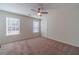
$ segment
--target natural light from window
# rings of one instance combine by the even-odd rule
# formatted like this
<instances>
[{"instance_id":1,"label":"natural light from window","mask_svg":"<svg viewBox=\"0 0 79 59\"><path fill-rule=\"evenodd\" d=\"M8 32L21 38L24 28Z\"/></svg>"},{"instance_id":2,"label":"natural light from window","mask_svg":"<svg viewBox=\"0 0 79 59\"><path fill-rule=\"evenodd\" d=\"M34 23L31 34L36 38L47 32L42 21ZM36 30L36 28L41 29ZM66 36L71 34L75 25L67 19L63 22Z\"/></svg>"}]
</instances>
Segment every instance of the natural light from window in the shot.
<instances>
[{"instance_id":1,"label":"natural light from window","mask_svg":"<svg viewBox=\"0 0 79 59\"><path fill-rule=\"evenodd\" d=\"M6 34L7 36L12 35L20 34L20 19L11 17L6 17Z\"/></svg>"},{"instance_id":2,"label":"natural light from window","mask_svg":"<svg viewBox=\"0 0 79 59\"><path fill-rule=\"evenodd\" d=\"M37 21L33 21L33 32L35 33L39 32L39 22Z\"/></svg>"}]
</instances>

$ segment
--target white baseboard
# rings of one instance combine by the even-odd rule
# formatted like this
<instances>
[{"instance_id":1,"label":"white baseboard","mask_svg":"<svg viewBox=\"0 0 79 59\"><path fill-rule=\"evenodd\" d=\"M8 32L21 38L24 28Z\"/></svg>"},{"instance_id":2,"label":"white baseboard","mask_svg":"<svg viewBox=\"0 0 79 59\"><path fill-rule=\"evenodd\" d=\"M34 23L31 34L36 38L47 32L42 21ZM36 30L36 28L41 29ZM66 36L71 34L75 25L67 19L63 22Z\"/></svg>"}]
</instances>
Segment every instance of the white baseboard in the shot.
<instances>
[{"instance_id":1,"label":"white baseboard","mask_svg":"<svg viewBox=\"0 0 79 59\"><path fill-rule=\"evenodd\" d=\"M54 38L56 37L46 36L48 37L44 37L52 40L55 40L62 43L66 44L79 48L79 45L71 43L61 40Z\"/></svg>"}]
</instances>

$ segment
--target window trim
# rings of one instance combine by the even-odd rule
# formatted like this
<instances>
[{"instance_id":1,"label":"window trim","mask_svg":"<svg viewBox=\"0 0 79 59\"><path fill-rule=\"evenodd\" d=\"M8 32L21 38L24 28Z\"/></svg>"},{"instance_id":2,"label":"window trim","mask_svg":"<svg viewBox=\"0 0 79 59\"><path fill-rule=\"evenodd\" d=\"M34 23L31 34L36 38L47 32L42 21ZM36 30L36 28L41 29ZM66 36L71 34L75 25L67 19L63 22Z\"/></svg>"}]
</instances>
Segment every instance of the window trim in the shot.
<instances>
[{"instance_id":1,"label":"window trim","mask_svg":"<svg viewBox=\"0 0 79 59\"><path fill-rule=\"evenodd\" d=\"M21 34L20 33L20 19L18 18L10 17L6 17L6 36L15 35ZM19 21L19 30L17 31L13 31L10 33L9 34L8 27L8 21L10 18L14 19L18 19Z\"/></svg>"},{"instance_id":2,"label":"window trim","mask_svg":"<svg viewBox=\"0 0 79 59\"><path fill-rule=\"evenodd\" d=\"M33 33L39 33L40 31L40 22L38 21L33 20ZM37 22L38 24L37 28L38 26L38 28L35 32L34 27L34 22Z\"/></svg>"}]
</instances>

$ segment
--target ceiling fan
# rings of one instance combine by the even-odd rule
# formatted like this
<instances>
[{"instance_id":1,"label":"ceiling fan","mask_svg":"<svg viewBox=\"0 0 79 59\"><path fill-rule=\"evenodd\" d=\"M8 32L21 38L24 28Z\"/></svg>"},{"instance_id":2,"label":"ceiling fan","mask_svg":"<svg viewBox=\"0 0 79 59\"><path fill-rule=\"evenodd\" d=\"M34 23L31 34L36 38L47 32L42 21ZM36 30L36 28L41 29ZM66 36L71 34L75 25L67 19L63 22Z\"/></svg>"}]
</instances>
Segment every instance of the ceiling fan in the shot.
<instances>
[{"instance_id":1,"label":"ceiling fan","mask_svg":"<svg viewBox=\"0 0 79 59\"><path fill-rule=\"evenodd\" d=\"M36 9L38 10L32 9L31 10L35 12L36 12L38 16L42 16L42 14L48 14L48 12L43 12L43 9L41 8Z\"/></svg>"}]
</instances>

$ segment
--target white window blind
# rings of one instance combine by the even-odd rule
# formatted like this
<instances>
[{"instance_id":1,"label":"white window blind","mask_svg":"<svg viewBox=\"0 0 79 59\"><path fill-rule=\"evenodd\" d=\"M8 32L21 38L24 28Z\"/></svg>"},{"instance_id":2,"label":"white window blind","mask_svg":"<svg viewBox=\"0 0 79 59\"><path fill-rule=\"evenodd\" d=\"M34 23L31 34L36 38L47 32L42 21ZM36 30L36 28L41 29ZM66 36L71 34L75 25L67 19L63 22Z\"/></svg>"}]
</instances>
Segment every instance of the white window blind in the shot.
<instances>
[{"instance_id":1,"label":"white window blind","mask_svg":"<svg viewBox=\"0 0 79 59\"><path fill-rule=\"evenodd\" d=\"M6 17L6 35L13 35L20 34L20 19L11 17Z\"/></svg>"},{"instance_id":2,"label":"white window blind","mask_svg":"<svg viewBox=\"0 0 79 59\"><path fill-rule=\"evenodd\" d=\"M33 31L34 33L39 32L39 21L33 21Z\"/></svg>"}]
</instances>

